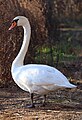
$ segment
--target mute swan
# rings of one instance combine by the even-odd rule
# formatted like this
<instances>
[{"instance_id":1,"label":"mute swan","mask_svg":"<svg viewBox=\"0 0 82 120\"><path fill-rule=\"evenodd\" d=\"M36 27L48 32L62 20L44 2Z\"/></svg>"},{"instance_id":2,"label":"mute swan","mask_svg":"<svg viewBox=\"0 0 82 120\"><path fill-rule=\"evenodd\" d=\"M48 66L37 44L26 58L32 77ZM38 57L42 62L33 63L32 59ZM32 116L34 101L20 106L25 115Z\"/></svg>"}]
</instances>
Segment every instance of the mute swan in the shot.
<instances>
[{"instance_id":1,"label":"mute swan","mask_svg":"<svg viewBox=\"0 0 82 120\"><path fill-rule=\"evenodd\" d=\"M12 65L11 70L12 76L16 84L22 89L26 91L29 91L31 96L31 105L29 106L30 108L34 107L33 98L33 93L38 93L36 94L44 95L44 103L45 105L46 96L49 92L54 91L60 88L72 88L76 87L76 86L70 83L69 82L67 78L59 71L55 68L47 65L33 64L23 65L24 58L27 51L30 39L31 31L30 23L29 22L27 18L23 16L18 16L14 18L10 27L9 30L13 29L16 26L22 26L24 30L24 38L22 46L17 56L13 62Z\"/></svg>"}]
</instances>

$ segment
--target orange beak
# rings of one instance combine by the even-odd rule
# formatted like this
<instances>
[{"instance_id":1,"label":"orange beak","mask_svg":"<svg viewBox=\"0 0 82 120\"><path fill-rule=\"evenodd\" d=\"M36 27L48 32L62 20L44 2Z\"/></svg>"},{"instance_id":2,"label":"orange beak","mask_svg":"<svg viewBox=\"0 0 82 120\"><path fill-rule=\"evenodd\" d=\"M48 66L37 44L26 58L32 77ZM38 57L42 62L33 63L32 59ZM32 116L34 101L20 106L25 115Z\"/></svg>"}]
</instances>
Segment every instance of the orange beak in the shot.
<instances>
[{"instance_id":1,"label":"orange beak","mask_svg":"<svg viewBox=\"0 0 82 120\"><path fill-rule=\"evenodd\" d=\"M17 24L14 20L14 23L13 21L9 29L7 30L10 30L14 28L14 27L18 25Z\"/></svg>"}]
</instances>

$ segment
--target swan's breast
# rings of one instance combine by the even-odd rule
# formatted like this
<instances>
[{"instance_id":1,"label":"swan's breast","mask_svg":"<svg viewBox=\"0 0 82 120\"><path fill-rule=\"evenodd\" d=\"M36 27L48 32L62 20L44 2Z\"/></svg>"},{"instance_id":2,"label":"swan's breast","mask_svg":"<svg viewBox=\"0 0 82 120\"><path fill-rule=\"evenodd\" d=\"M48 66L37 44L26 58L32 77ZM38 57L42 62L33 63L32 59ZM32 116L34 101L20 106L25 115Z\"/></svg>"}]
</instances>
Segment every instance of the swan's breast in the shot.
<instances>
[{"instance_id":1,"label":"swan's breast","mask_svg":"<svg viewBox=\"0 0 82 120\"><path fill-rule=\"evenodd\" d=\"M26 71L21 69L21 67L20 67L16 69L14 69L16 70L12 72L12 76L16 84L22 89L26 91L32 92L30 90L30 89L32 86L31 79L28 79L30 78L26 75Z\"/></svg>"}]
</instances>

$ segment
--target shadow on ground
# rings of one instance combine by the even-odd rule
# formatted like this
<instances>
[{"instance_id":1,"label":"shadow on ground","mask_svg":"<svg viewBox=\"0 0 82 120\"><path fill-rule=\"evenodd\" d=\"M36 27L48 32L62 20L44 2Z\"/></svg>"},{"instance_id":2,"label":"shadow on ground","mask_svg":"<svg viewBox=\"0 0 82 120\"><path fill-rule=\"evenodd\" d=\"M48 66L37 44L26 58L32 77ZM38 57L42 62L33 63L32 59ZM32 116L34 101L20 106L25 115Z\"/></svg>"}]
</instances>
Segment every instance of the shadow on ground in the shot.
<instances>
[{"instance_id":1,"label":"shadow on ground","mask_svg":"<svg viewBox=\"0 0 82 120\"><path fill-rule=\"evenodd\" d=\"M44 120L42 119L51 120L49 119L56 120L68 120L66 119L74 120L72 119L81 120L82 118L82 87L80 83L77 89L69 89L59 90L56 92L51 93L48 95L47 96L47 103L45 107L41 107L42 102L43 98L42 96L36 95L34 97L34 102L36 103L35 105L36 107L32 109L28 109L27 106L28 105L30 104L30 97L28 92L25 92L20 89L21 88L15 87L13 88L15 89L9 88L0 88L0 120L7 119L11 120L14 119L14 120L16 119L23 120L21 119L27 120L28 117L28 120Z\"/></svg>"}]
</instances>

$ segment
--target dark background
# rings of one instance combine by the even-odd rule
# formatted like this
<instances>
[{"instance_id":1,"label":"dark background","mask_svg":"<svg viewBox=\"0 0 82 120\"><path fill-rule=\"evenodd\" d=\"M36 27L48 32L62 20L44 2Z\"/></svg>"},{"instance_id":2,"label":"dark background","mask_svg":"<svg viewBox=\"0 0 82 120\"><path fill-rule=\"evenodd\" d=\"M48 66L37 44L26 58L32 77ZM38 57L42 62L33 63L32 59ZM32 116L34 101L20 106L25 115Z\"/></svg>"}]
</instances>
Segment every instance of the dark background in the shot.
<instances>
[{"instance_id":1,"label":"dark background","mask_svg":"<svg viewBox=\"0 0 82 120\"><path fill-rule=\"evenodd\" d=\"M18 15L22 15L27 16L29 20L32 28L32 32L30 44L29 49L26 55L25 60L25 64L30 63L38 63L47 64L53 66L57 68L62 72L69 78L78 80L82 80L82 28L82 1L80 0L0 0L0 86L6 86L10 83L12 83L12 79L10 70L12 62L16 56L21 46L23 37L23 31L21 27L16 28L11 31L7 31L11 23L11 20Z\"/></svg>"}]
</instances>

